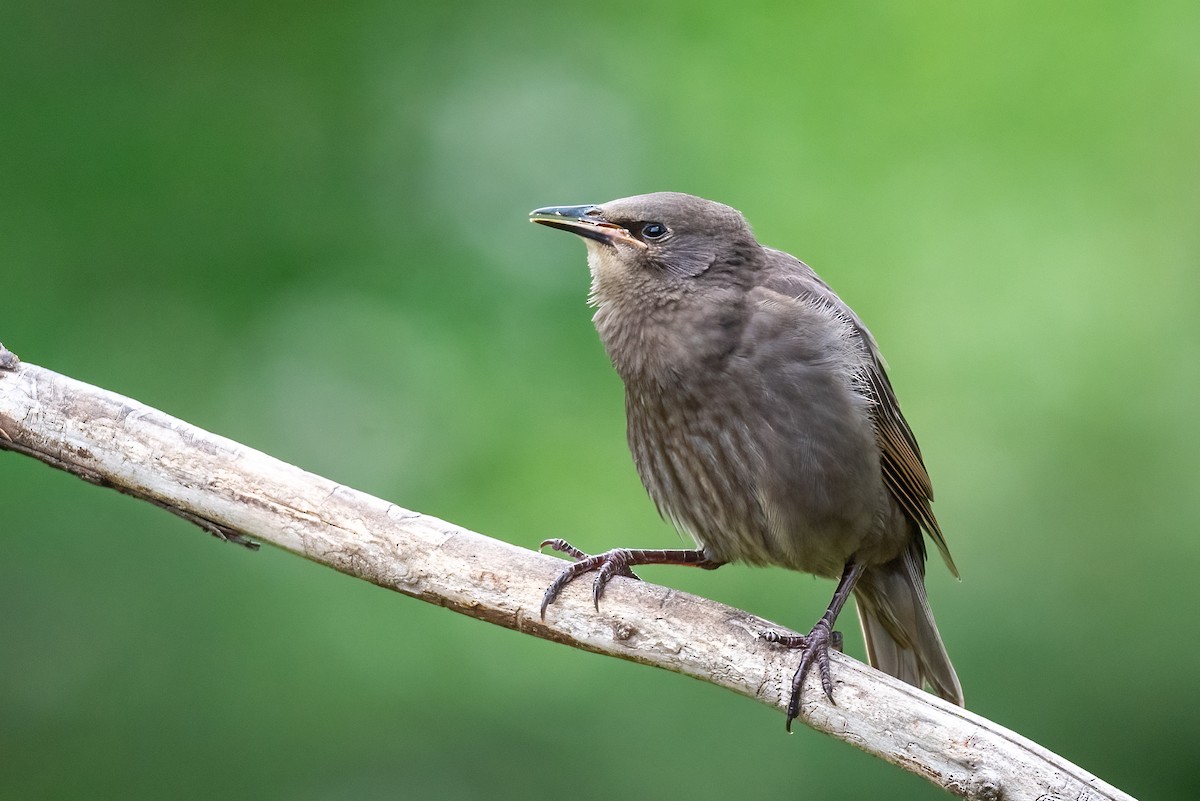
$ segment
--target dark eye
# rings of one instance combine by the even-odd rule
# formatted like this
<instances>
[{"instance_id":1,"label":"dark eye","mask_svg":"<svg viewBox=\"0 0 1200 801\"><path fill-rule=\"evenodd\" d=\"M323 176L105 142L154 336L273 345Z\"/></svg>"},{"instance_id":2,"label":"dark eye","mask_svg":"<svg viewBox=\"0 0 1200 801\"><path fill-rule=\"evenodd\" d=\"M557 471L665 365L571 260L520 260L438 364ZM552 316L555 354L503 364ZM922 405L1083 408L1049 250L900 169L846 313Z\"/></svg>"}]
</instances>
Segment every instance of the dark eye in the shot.
<instances>
[{"instance_id":1,"label":"dark eye","mask_svg":"<svg viewBox=\"0 0 1200 801\"><path fill-rule=\"evenodd\" d=\"M651 240L658 239L664 236L668 231L666 226L660 223L654 222L648 222L643 224L640 233L643 238Z\"/></svg>"}]
</instances>

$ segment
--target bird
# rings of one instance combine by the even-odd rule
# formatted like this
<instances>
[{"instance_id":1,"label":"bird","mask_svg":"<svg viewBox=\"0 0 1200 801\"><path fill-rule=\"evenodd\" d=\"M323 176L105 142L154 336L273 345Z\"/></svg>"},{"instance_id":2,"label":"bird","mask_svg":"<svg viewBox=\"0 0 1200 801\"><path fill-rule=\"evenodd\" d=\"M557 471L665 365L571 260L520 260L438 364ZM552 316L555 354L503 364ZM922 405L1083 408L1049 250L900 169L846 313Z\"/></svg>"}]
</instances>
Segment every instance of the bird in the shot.
<instances>
[{"instance_id":1,"label":"bird","mask_svg":"<svg viewBox=\"0 0 1200 801\"><path fill-rule=\"evenodd\" d=\"M828 649L842 647L835 620L853 594L871 666L961 707L963 692L931 611L925 590L926 536L934 543L953 576L959 575L931 506L934 492L915 437L902 414L876 341L857 315L808 265L788 253L760 244L743 214L730 206L683 193L656 192L590 205L544 207L530 213L531 222L577 234L586 243L594 324L609 359L624 384L628 443L641 481L663 517L694 539L695 549L614 549L593 556L558 538L541 543L574 559L544 592L541 618L567 584L592 571L595 608L613 576L637 577L631 568L646 564L678 564L711 570L731 562L781 567L838 581L831 603L806 637L768 631L763 639L802 651L787 704L787 730L799 714L801 689L815 667L825 696L834 703Z\"/></svg>"}]
</instances>

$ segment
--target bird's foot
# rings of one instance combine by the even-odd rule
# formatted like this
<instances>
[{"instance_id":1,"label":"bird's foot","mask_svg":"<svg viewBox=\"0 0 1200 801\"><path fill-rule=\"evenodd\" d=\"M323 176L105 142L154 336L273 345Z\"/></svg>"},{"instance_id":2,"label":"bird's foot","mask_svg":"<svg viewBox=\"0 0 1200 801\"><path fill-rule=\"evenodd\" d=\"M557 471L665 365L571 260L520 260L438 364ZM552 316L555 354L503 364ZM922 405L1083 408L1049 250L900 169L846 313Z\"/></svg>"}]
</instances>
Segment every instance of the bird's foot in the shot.
<instances>
[{"instance_id":1,"label":"bird's foot","mask_svg":"<svg viewBox=\"0 0 1200 801\"><path fill-rule=\"evenodd\" d=\"M790 697L787 710L786 728L790 732L792 723L799 715L800 698L803 685L809 673L815 665L819 674L823 691L831 703L835 703L833 696L833 686L830 669L829 649L842 650L843 638L841 632L832 629L832 624L825 615L816 624L807 636L786 635L770 630L761 635L766 641L802 650L800 663L793 677Z\"/></svg>"},{"instance_id":2,"label":"bird's foot","mask_svg":"<svg viewBox=\"0 0 1200 801\"><path fill-rule=\"evenodd\" d=\"M615 549L593 556L581 551L564 540L555 538L545 540L540 544L539 549L548 547L571 556L577 561L562 571L545 591L540 608L540 615L544 620L547 606L554 601L566 585L583 574L593 571L597 572L592 589L593 602L597 610L599 601L608 582L616 575L641 580L628 566L634 562L634 552L630 549Z\"/></svg>"}]
</instances>

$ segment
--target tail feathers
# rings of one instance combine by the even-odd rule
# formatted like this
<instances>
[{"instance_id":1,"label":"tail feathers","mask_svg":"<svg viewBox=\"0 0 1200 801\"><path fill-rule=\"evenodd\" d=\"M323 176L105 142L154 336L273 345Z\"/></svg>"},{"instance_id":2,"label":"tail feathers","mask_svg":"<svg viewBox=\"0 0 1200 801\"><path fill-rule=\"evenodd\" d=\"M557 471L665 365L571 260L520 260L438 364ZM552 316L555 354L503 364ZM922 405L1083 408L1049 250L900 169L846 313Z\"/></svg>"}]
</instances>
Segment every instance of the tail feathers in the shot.
<instances>
[{"instance_id":1,"label":"tail feathers","mask_svg":"<svg viewBox=\"0 0 1200 801\"><path fill-rule=\"evenodd\" d=\"M941 639L926 597L921 543L917 541L904 554L887 564L864 571L854 591L870 664L878 669L917 687L928 685L942 698L958 705L963 705L962 688Z\"/></svg>"}]
</instances>

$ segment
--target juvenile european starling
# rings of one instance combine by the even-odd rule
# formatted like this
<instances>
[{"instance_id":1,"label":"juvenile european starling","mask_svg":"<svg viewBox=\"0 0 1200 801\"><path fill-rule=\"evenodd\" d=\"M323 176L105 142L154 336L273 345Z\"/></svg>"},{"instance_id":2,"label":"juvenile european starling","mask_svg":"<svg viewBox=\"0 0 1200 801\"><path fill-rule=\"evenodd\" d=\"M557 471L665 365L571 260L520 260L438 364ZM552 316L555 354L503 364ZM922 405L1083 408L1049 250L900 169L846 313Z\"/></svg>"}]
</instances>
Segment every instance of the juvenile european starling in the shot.
<instances>
[{"instance_id":1,"label":"juvenile european starling","mask_svg":"<svg viewBox=\"0 0 1200 801\"><path fill-rule=\"evenodd\" d=\"M926 552L922 531L935 543L951 572L958 575L931 507L932 489L916 440L902 415L875 342L858 317L809 266L786 253L759 244L742 214L728 206L681 193L654 193L588 206L541 208L531 213L532 221L580 235L587 246L595 324L607 354L625 385L628 440L640 478L662 514L696 541L697 550L614 550L592 557L560 540L543 542L578 559L545 591L542 614L566 584L586 572L597 571L592 593L597 604L608 580L641 564L682 564L711 569L732 561L779 566L840 580L828 609L805 638L768 634L770 640L803 650L792 685L787 724L798 715L800 689L815 664L826 695L833 701L827 649L839 638L833 629L838 613L853 591L871 665L961 706L962 691L927 602L924 581Z\"/></svg>"}]
</instances>

